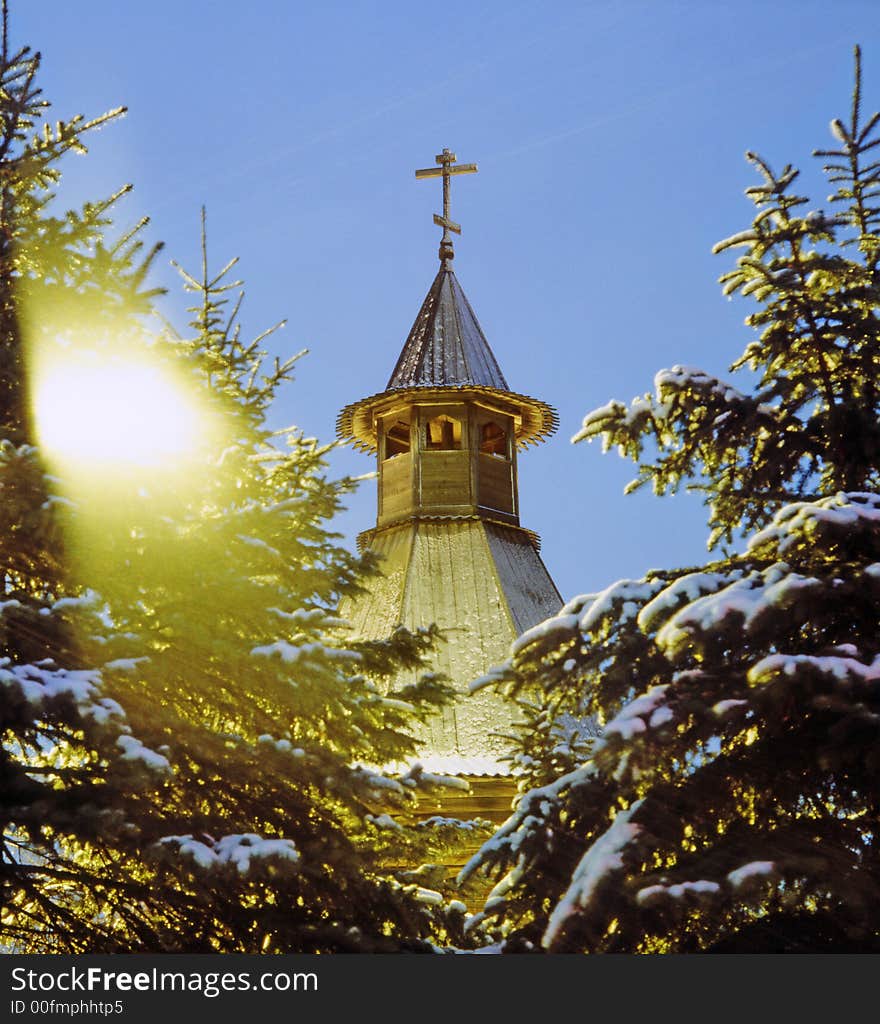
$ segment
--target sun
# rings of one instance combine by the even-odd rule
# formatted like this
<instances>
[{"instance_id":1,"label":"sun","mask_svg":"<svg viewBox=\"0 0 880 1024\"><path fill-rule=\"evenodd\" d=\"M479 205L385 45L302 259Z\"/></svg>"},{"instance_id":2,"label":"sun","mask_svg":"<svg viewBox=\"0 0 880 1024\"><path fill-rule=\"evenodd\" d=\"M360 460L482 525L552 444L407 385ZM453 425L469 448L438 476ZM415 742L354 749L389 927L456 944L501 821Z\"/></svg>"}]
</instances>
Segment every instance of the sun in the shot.
<instances>
[{"instance_id":1,"label":"sun","mask_svg":"<svg viewBox=\"0 0 880 1024\"><path fill-rule=\"evenodd\" d=\"M104 362L61 355L38 368L32 402L38 438L49 459L70 468L93 471L131 467L162 468L178 464L197 448L201 433L201 418L192 397L167 369L142 358L120 358Z\"/></svg>"}]
</instances>

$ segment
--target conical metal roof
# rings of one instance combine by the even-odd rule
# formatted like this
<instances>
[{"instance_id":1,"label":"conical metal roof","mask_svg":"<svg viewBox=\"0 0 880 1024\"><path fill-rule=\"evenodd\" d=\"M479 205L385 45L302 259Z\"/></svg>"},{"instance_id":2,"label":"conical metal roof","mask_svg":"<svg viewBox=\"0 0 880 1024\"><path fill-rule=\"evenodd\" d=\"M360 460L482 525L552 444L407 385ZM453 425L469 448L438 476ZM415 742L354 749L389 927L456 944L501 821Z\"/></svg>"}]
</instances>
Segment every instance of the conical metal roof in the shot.
<instances>
[{"instance_id":1,"label":"conical metal roof","mask_svg":"<svg viewBox=\"0 0 880 1024\"><path fill-rule=\"evenodd\" d=\"M337 437L354 441L355 447L371 452L377 451L376 411L385 404L410 396L416 401L432 388L438 394L455 391L463 398L480 396L508 402L516 419L516 445L521 449L540 442L557 430L559 421L556 411L545 402L511 391L448 260L444 259L423 303L384 391L345 406L337 417Z\"/></svg>"},{"instance_id":2,"label":"conical metal roof","mask_svg":"<svg viewBox=\"0 0 880 1024\"><path fill-rule=\"evenodd\" d=\"M474 313L453 271L444 260L423 303L385 389L392 390L416 387L477 386L509 391L509 387L491 350Z\"/></svg>"}]
</instances>

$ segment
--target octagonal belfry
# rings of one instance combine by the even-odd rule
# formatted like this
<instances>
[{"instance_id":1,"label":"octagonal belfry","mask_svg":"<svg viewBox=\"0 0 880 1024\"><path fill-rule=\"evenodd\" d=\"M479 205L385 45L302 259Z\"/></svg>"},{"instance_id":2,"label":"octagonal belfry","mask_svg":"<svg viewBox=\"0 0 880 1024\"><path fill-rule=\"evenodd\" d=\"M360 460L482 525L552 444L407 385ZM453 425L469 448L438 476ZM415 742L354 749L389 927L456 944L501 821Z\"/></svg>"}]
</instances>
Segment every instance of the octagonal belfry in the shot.
<instances>
[{"instance_id":1,"label":"octagonal belfry","mask_svg":"<svg viewBox=\"0 0 880 1024\"><path fill-rule=\"evenodd\" d=\"M449 231L459 229L448 217L448 174L455 173L454 155L446 151L438 158L445 185L444 217L434 217L444 229L439 268L384 390L346 406L337 418L337 435L378 458L378 505L376 525L358 540L382 557L382 575L366 594L341 609L359 637L376 638L388 635L398 623L413 628L436 623L448 636L434 662L463 695L455 706L437 715L428 728L420 753L425 767L477 776L504 773L498 759L506 744L496 733L508 730L512 711L499 697L485 691L466 696L468 683L508 657L510 644L523 631L556 613L563 602L540 556L538 536L520 526L517 475L517 453L551 435L559 425L555 411L545 403L510 390L452 267L453 253Z\"/></svg>"}]
</instances>

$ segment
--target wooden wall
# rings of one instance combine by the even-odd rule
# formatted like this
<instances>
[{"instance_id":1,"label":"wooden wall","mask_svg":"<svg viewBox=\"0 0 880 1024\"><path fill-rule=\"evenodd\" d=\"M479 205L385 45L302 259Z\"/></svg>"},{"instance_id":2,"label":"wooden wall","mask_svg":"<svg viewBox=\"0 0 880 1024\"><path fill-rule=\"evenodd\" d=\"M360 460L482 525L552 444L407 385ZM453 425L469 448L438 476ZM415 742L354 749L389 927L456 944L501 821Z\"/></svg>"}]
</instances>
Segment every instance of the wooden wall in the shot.
<instances>
[{"instance_id":1,"label":"wooden wall","mask_svg":"<svg viewBox=\"0 0 880 1024\"><path fill-rule=\"evenodd\" d=\"M379 496L379 522L386 522L410 514L412 510L413 500L413 462L411 453L405 453L383 461L380 467Z\"/></svg>"},{"instance_id":2,"label":"wooden wall","mask_svg":"<svg viewBox=\"0 0 880 1024\"><path fill-rule=\"evenodd\" d=\"M485 508L513 514L515 510L511 462L491 455L480 453L478 457L478 504Z\"/></svg>"},{"instance_id":3,"label":"wooden wall","mask_svg":"<svg viewBox=\"0 0 880 1024\"><path fill-rule=\"evenodd\" d=\"M422 507L436 505L447 506L472 505L474 500L471 490L470 453L466 449L457 451L424 451L420 453L420 468L419 503Z\"/></svg>"}]
</instances>

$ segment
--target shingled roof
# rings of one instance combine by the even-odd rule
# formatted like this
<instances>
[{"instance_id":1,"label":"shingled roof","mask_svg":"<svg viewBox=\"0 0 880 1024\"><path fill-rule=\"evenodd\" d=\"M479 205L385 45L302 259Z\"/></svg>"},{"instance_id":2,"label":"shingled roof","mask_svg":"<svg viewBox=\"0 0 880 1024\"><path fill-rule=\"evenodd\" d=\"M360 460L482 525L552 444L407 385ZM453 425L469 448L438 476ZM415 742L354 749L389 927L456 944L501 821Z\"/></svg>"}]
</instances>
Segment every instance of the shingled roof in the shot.
<instances>
[{"instance_id":1,"label":"shingled roof","mask_svg":"<svg viewBox=\"0 0 880 1024\"><path fill-rule=\"evenodd\" d=\"M444 261L429 290L388 382L386 391L416 387L438 387L471 385L509 391L507 383L491 350L473 311L452 269Z\"/></svg>"},{"instance_id":2,"label":"shingled roof","mask_svg":"<svg viewBox=\"0 0 880 1024\"><path fill-rule=\"evenodd\" d=\"M444 260L430 288L401 352L385 390L345 406L337 417L337 437L354 441L355 447L371 452L378 450L374 414L376 407L393 398L413 397L417 401L420 392L432 389L456 390L463 396L500 396L517 410L516 444L519 449L539 443L558 429L558 417L555 410L546 403L510 390L472 309L448 262Z\"/></svg>"}]
</instances>

